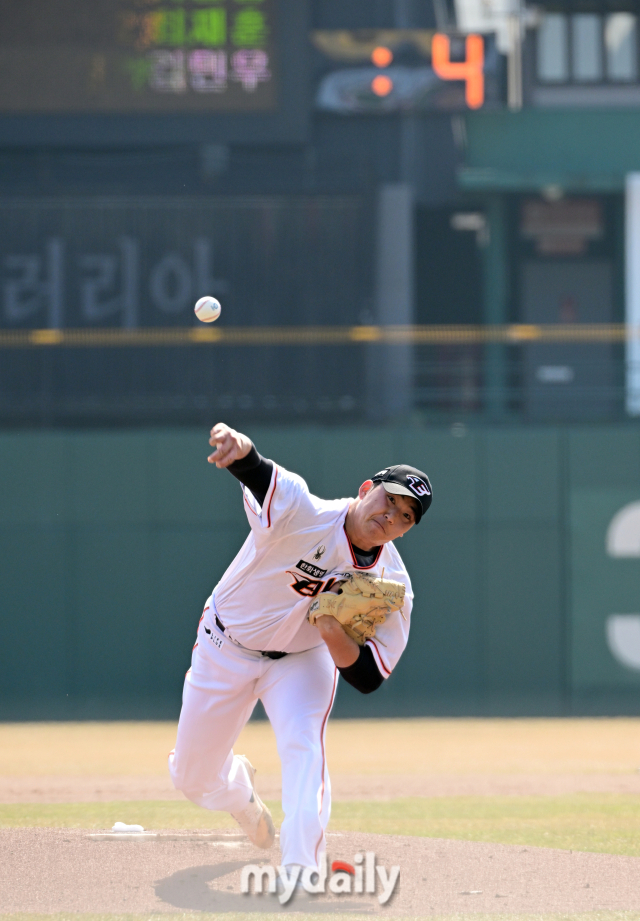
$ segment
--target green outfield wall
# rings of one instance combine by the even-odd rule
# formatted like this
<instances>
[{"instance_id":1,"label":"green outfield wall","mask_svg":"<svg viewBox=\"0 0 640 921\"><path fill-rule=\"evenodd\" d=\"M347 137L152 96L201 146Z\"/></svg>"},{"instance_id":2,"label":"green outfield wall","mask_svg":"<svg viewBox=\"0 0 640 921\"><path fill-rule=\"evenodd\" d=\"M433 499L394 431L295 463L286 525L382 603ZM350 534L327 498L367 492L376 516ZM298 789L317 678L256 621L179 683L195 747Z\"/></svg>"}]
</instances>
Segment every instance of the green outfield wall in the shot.
<instances>
[{"instance_id":1,"label":"green outfield wall","mask_svg":"<svg viewBox=\"0 0 640 921\"><path fill-rule=\"evenodd\" d=\"M434 504L423 522L398 543L416 592L409 647L395 673L380 691L365 698L343 685L336 705L339 716L500 713L640 712L640 426L390 429L253 428L250 433L261 452L304 476L318 496L352 496L362 480L388 464L405 461L427 469L434 487ZM105 432L15 432L0 434L0 718L127 717L170 717L178 714L181 688L204 599L240 546L248 530L236 481L207 464L207 432L189 429Z\"/></svg>"}]
</instances>

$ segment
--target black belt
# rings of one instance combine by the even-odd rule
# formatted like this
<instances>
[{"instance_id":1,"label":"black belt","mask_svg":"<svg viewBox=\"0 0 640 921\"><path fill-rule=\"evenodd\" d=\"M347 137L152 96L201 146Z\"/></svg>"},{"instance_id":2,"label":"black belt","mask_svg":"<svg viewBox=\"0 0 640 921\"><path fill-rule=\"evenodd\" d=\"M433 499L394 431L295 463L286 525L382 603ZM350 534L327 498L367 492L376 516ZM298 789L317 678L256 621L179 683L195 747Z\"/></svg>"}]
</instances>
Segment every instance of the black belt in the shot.
<instances>
[{"instance_id":1,"label":"black belt","mask_svg":"<svg viewBox=\"0 0 640 921\"><path fill-rule=\"evenodd\" d=\"M271 659L279 659L289 654L288 653L279 651L261 651L261 655L267 657ZM221 632L225 633L225 628L218 616L215 613L215 618L216 624L218 628Z\"/></svg>"}]
</instances>

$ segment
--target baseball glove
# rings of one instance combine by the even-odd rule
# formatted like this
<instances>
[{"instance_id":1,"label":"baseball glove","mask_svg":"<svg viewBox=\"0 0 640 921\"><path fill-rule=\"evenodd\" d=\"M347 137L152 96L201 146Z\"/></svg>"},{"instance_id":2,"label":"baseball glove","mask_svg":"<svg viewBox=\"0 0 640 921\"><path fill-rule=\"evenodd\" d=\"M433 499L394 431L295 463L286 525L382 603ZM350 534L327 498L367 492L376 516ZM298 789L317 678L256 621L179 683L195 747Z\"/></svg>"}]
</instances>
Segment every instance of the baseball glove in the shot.
<instances>
[{"instance_id":1,"label":"baseball glove","mask_svg":"<svg viewBox=\"0 0 640 921\"><path fill-rule=\"evenodd\" d=\"M405 584L396 581L375 577L367 573L345 573L339 593L325 592L316 597L310 605L308 618L311 625L315 625L318 617L326 615L333 616L342 626L346 633L360 645L364 645L365 641L375 635L377 626L384 623L388 615L395 611L401 611L405 593Z\"/></svg>"}]
</instances>

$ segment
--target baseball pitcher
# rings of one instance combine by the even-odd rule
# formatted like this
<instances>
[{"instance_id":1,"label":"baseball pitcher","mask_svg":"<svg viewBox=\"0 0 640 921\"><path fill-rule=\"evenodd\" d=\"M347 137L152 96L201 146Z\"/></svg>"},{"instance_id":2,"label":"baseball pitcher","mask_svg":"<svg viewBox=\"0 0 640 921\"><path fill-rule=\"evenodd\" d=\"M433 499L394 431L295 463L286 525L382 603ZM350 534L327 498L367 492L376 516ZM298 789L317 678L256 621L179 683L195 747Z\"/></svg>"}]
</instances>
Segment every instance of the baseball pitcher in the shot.
<instances>
[{"instance_id":1,"label":"baseball pitcher","mask_svg":"<svg viewBox=\"0 0 640 921\"><path fill-rule=\"evenodd\" d=\"M282 803L285 816L280 833L282 865L316 868L325 846L325 830L330 814L330 784L325 754L325 734L339 675L364 694L376 690L391 673L407 644L413 595L409 576L393 542L419 523L432 501L431 485L425 473L406 465L389 466L363 482L356 497L327 501L312 495L302 478L260 455L248 437L220 423L211 430L209 462L229 471L239 481L251 533L206 602L185 683L176 746L168 761L173 784L197 805L230 812L254 844L265 849L273 844L275 833L271 815L254 788L254 768L245 756L233 754L233 746L260 699L275 731L282 768Z\"/></svg>"}]
</instances>

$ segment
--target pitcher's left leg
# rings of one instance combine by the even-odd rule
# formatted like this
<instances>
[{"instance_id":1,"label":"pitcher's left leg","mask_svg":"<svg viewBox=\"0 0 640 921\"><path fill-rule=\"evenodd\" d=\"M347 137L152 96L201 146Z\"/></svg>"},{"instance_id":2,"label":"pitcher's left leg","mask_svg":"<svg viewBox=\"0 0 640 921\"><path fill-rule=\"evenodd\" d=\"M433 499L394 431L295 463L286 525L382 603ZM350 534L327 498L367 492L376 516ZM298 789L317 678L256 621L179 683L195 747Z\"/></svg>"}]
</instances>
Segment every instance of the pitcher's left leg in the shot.
<instances>
[{"instance_id":1,"label":"pitcher's left leg","mask_svg":"<svg viewBox=\"0 0 640 921\"><path fill-rule=\"evenodd\" d=\"M274 660L268 671L259 681L256 688L274 729L282 767L282 804L285 815L280 834L282 865L298 864L304 867L316 867L325 846L325 830L330 816L331 800L330 784L325 752L325 733L337 686L338 672L325 645Z\"/></svg>"}]
</instances>

